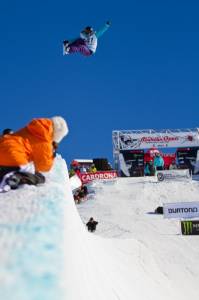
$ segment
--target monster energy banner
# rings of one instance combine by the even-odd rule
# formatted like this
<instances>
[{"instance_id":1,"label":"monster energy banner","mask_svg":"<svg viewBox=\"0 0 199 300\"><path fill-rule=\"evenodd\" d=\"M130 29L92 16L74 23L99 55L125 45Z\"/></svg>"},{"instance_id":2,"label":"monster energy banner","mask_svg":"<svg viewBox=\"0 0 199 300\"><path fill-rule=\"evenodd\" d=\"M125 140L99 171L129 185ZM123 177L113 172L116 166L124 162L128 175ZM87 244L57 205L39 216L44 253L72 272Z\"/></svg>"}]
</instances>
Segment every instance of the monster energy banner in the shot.
<instances>
[{"instance_id":1,"label":"monster energy banner","mask_svg":"<svg viewBox=\"0 0 199 300\"><path fill-rule=\"evenodd\" d=\"M187 220L185 221L181 221L181 229L182 235L199 235L199 220L193 220L195 221Z\"/></svg>"},{"instance_id":2,"label":"monster energy banner","mask_svg":"<svg viewBox=\"0 0 199 300\"><path fill-rule=\"evenodd\" d=\"M163 205L164 217L167 218L192 218L199 217L199 202L181 202L177 203L167 203Z\"/></svg>"}]
</instances>

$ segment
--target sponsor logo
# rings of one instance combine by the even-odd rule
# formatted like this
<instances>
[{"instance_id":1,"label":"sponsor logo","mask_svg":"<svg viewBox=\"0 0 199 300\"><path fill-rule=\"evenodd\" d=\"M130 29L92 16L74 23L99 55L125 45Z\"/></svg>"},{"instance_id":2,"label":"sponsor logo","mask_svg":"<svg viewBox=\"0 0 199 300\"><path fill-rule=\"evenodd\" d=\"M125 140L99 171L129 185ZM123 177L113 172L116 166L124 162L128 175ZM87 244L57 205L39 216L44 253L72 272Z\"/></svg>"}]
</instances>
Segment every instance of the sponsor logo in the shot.
<instances>
[{"instance_id":1,"label":"sponsor logo","mask_svg":"<svg viewBox=\"0 0 199 300\"><path fill-rule=\"evenodd\" d=\"M190 221L183 221L181 222L181 226L182 234L184 235L188 235L192 234L192 222Z\"/></svg>"},{"instance_id":2,"label":"sponsor logo","mask_svg":"<svg viewBox=\"0 0 199 300\"><path fill-rule=\"evenodd\" d=\"M199 202L195 202L197 201L193 202L189 202L173 203L167 203L163 205L164 207L164 217L167 218L185 218L183 219L199 217Z\"/></svg>"},{"instance_id":3,"label":"sponsor logo","mask_svg":"<svg viewBox=\"0 0 199 300\"><path fill-rule=\"evenodd\" d=\"M163 181L164 180L164 176L163 173L158 173L157 175L158 181Z\"/></svg>"},{"instance_id":4,"label":"sponsor logo","mask_svg":"<svg viewBox=\"0 0 199 300\"><path fill-rule=\"evenodd\" d=\"M81 179L83 182L87 182L98 179L102 180L106 180L113 179L117 177L117 172L97 172L95 173L86 173L82 175L81 174Z\"/></svg>"},{"instance_id":5,"label":"sponsor logo","mask_svg":"<svg viewBox=\"0 0 199 300\"><path fill-rule=\"evenodd\" d=\"M176 214L181 213L194 213L198 212L198 208L196 207L192 207L186 208L188 207L184 207L180 208L168 208L168 213Z\"/></svg>"},{"instance_id":6,"label":"sponsor logo","mask_svg":"<svg viewBox=\"0 0 199 300\"><path fill-rule=\"evenodd\" d=\"M163 137L143 137L141 138L141 142L146 143L167 143L173 141L178 141L179 139L179 137L161 136Z\"/></svg>"},{"instance_id":7,"label":"sponsor logo","mask_svg":"<svg viewBox=\"0 0 199 300\"><path fill-rule=\"evenodd\" d=\"M163 181L164 179L168 180L172 179L175 180L180 179L178 180L183 179L190 179L190 175L189 172L183 172L176 170L174 171L170 170L172 171L164 172L158 171L157 173L157 177L158 181Z\"/></svg>"},{"instance_id":8,"label":"sponsor logo","mask_svg":"<svg viewBox=\"0 0 199 300\"><path fill-rule=\"evenodd\" d=\"M181 231L183 235L199 235L199 223L198 219L196 222L196 220L192 221L188 220L190 221L186 220L188 221L181 221Z\"/></svg>"}]
</instances>

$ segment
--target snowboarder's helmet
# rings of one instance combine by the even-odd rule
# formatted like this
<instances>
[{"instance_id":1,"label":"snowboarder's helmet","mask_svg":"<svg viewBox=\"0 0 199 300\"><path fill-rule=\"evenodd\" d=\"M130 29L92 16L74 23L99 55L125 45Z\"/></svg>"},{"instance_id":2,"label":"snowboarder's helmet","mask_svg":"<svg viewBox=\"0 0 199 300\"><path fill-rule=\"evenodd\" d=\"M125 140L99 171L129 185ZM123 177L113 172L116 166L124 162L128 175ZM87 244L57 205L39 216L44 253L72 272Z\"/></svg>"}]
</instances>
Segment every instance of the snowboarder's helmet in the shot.
<instances>
[{"instance_id":1,"label":"snowboarder's helmet","mask_svg":"<svg viewBox=\"0 0 199 300\"><path fill-rule=\"evenodd\" d=\"M90 26L86 26L88 27L85 27L84 31L85 29L85 32L92 33L94 31L92 27Z\"/></svg>"}]
</instances>

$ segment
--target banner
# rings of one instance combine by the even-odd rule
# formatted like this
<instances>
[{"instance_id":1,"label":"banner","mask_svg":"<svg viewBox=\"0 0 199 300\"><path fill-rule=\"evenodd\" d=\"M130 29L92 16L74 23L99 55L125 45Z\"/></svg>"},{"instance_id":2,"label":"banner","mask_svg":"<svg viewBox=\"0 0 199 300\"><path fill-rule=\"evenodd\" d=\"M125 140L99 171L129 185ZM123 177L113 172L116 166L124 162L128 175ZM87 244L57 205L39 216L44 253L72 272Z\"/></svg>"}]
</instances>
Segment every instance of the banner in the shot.
<instances>
[{"instance_id":1,"label":"banner","mask_svg":"<svg viewBox=\"0 0 199 300\"><path fill-rule=\"evenodd\" d=\"M182 180L190 180L191 178L190 174L188 169L180 170L181 169L177 169L173 170L163 170L157 171L156 176L157 174L157 179L158 181L171 180L177 181Z\"/></svg>"},{"instance_id":2,"label":"banner","mask_svg":"<svg viewBox=\"0 0 199 300\"><path fill-rule=\"evenodd\" d=\"M195 221L189 220L185 220L187 221L181 221L181 231L182 235L199 235L199 220L193 220Z\"/></svg>"},{"instance_id":3,"label":"banner","mask_svg":"<svg viewBox=\"0 0 199 300\"><path fill-rule=\"evenodd\" d=\"M173 148L184 147L195 147L199 146L199 134L197 129L183 130L171 130L166 130L159 131L151 130L145 130L117 131L113 131L113 140L114 148L118 150L143 149L148 149L152 147L165 148L169 147Z\"/></svg>"},{"instance_id":4,"label":"banner","mask_svg":"<svg viewBox=\"0 0 199 300\"><path fill-rule=\"evenodd\" d=\"M166 218L192 218L199 217L199 202L180 202L178 203L167 203L163 204L163 209L165 219Z\"/></svg>"},{"instance_id":5,"label":"banner","mask_svg":"<svg viewBox=\"0 0 199 300\"><path fill-rule=\"evenodd\" d=\"M91 173L80 173L79 176L81 180L84 184L94 180L110 180L115 178L118 177L116 171L97 171L99 172Z\"/></svg>"}]
</instances>

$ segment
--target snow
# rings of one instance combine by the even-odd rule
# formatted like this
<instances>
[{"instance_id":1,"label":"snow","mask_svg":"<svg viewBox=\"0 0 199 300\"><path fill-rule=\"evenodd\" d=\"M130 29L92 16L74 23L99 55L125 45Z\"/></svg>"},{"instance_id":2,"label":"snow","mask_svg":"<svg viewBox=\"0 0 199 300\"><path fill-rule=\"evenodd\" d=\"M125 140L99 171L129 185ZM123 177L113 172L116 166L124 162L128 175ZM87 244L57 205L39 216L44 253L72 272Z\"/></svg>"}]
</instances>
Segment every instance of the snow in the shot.
<instances>
[{"instance_id":1,"label":"snow","mask_svg":"<svg viewBox=\"0 0 199 300\"><path fill-rule=\"evenodd\" d=\"M99 222L95 235L99 236L104 238L103 244L111 243L115 253L116 249L120 250L124 257L120 257L121 261L117 260L117 266L119 263L118 273L124 268L126 260L129 259L127 266L128 272L122 276L126 276L125 283L131 283L131 287L126 291L127 295L123 295L120 289L119 299L159 299L185 299L199 296L199 290L198 286L199 278L199 267L197 263L199 256L199 241L197 236L182 236L180 232L180 224L179 220L167 220L161 215L156 215L153 213L156 207L165 203L191 201L198 201L199 182L195 181L180 181L156 182L151 179L141 178L120 178L113 182L96 182L89 189L96 191L91 199L77 206L79 212L84 223L92 216ZM110 259L115 259L114 254Z\"/></svg>"},{"instance_id":2,"label":"snow","mask_svg":"<svg viewBox=\"0 0 199 300\"><path fill-rule=\"evenodd\" d=\"M164 202L193 201L198 201L199 185L198 181L175 182L170 181L157 183L151 178L120 178L113 181L96 181L89 188L92 192L87 200L78 205L74 203L64 160L58 157L52 171L47 176L47 184L37 187L25 186L21 189L0 195L0 299L13 300L107 300L160 300L183 300L199 296L199 267L198 263L199 255L199 241L197 236L181 236L179 220L164 219L162 215L153 214L155 208ZM92 215L99 223L95 233L89 233L84 225Z\"/></svg>"}]
</instances>

